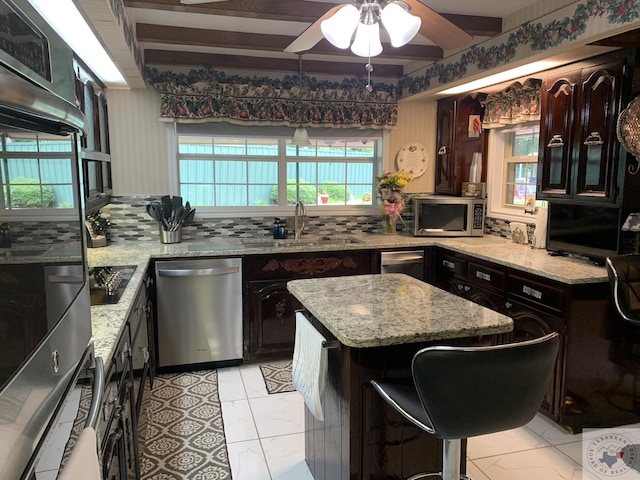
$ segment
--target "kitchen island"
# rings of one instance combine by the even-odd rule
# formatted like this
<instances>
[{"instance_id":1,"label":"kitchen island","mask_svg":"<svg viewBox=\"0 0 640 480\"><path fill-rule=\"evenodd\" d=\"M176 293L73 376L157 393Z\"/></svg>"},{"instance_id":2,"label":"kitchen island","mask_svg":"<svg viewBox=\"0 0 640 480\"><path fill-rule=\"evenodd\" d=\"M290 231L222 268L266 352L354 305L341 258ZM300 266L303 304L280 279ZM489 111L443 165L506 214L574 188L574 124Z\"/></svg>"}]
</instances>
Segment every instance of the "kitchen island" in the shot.
<instances>
[{"instance_id":1,"label":"kitchen island","mask_svg":"<svg viewBox=\"0 0 640 480\"><path fill-rule=\"evenodd\" d=\"M412 356L418 349L431 344L463 343L472 338L485 337L510 331L514 325L510 318L403 274L386 274L294 280L288 283L288 289L304 306L313 325L330 341L337 340L340 347L328 350L328 375L323 398L324 422L317 421L305 407L305 456L314 480L389 478L406 478L420 472L441 470L441 441L405 421L374 392L369 383L372 378L409 376ZM461 465L465 464L465 447Z\"/></svg>"}]
</instances>

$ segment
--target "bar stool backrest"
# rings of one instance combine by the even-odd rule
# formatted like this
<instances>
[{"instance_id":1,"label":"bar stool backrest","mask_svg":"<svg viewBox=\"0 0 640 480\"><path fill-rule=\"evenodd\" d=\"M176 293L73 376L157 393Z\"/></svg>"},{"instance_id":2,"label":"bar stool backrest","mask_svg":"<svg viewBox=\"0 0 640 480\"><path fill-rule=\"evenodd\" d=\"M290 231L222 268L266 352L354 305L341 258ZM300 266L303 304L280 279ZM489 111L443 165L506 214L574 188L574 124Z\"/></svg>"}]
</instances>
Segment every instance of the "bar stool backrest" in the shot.
<instances>
[{"instance_id":1,"label":"bar stool backrest","mask_svg":"<svg viewBox=\"0 0 640 480\"><path fill-rule=\"evenodd\" d=\"M517 428L527 423L535 416L549 387L559 346L559 336L555 332L534 340L488 347L460 347L438 346L425 348L416 353L412 363L413 379L421 401L438 437L444 439L459 439Z\"/></svg>"},{"instance_id":2,"label":"bar stool backrest","mask_svg":"<svg viewBox=\"0 0 640 480\"><path fill-rule=\"evenodd\" d=\"M640 326L640 254L629 254L610 257L606 258L606 266L613 299L617 310L623 319L636 325Z\"/></svg>"}]
</instances>

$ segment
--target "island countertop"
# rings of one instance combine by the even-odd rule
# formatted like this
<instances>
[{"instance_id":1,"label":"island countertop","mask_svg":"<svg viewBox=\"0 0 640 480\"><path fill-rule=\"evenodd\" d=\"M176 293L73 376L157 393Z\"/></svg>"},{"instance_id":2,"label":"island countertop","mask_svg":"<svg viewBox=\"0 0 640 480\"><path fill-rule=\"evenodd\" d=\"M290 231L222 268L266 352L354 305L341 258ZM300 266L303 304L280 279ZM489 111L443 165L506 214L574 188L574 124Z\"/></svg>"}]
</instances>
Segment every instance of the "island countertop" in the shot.
<instances>
[{"instance_id":1,"label":"island countertop","mask_svg":"<svg viewBox=\"0 0 640 480\"><path fill-rule=\"evenodd\" d=\"M343 345L356 348L375 347L503 333L513 330L513 322L510 318L404 274L364 275L293 280L287 283L287 288L319 322L323 324Z\"/></svg>"}]
</instances>

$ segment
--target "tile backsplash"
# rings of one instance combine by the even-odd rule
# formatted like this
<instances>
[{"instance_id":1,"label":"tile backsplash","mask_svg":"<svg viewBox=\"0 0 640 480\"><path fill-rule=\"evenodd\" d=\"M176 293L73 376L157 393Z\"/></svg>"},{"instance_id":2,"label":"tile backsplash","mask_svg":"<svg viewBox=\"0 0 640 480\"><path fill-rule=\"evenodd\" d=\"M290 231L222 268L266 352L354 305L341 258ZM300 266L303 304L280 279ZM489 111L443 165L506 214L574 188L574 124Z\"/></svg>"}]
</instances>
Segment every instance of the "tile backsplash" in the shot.
<instances>
[{"instance_id":1,"label":"tile backsplash","mask_svg":"<svg viewBox=\"0 0 640 480\"><path fill-rule=\"evenodd\" d=\"M110 221L109 242L138 241L148 241L159 240L159 227L146 213L145 206L148 202L159 200L159 197L147 196L125 196L112 198L112 202L100 211ZM268 237L272 235L273 216L265 217L260 216L237 218L199 218L196 213L195 221L190 225L183 227L182 240L232 237L237 238ZM382 215L341 216L306 216L306 232L311 232L315 235L342 235L366 233L382 233L383 226ZM494 235L510 239L509 221L488 217L485 222L485 235ZM400 233L410 232L413 224L413 214L411 210L411 203L407 201L407 208L402 216L404 223L398 221L397 230ZM530 231L534 228L533 224L528 224Z\"/></svg>"}]
</instances>

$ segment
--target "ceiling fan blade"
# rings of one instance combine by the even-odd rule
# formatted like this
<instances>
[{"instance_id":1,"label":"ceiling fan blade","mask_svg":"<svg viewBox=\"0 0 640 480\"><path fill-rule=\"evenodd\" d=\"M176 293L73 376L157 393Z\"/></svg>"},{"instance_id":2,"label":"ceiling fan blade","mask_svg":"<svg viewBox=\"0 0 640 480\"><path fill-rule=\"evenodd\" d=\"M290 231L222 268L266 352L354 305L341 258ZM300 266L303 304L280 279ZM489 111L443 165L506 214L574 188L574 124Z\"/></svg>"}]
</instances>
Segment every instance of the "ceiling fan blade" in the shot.
<instances>
[{"instance_id":1,"label":"ceiling fan blade","mask_svg":"<svg viewBox=\"0 0 640 480\"><path fill-rule=\"evenodd\" d=\"M297 53L306 51L314 47L319 41L323 39L323 35L321 29L321 22L330 17L345 5L337 5L326 12L326 13L313 23L294 40L283 52Z\"/></svg>"},{"instance_id":2,"label":"ceiling fan blade","mask_svg":"<svg viewBox=\"0 0 640 480\"><path fill-rule=\"evenodd\" d=\"M225 1L229 1L227 0L180 0L180 3L187 5L192 5L208 3L215 3Z\"/></svg>"},{"instance_id":3,"label":"ceiling fan blade","mask_svg":"<svg viewBox=\"0 0 640 480\"><path fill-rule=\"evenodd\" d=\"M444 50L459 48L464 46L471 42L473 37L438 13L423 4L418 0L403 0L406 4L410 6L410 13L419 16L422 21L419 33L433 42Z\"/></svg>"}]
</instances>

